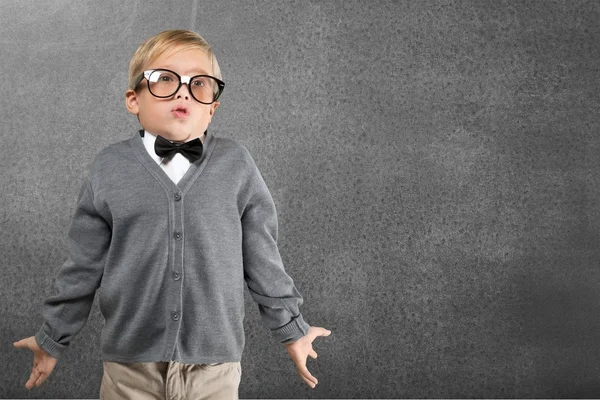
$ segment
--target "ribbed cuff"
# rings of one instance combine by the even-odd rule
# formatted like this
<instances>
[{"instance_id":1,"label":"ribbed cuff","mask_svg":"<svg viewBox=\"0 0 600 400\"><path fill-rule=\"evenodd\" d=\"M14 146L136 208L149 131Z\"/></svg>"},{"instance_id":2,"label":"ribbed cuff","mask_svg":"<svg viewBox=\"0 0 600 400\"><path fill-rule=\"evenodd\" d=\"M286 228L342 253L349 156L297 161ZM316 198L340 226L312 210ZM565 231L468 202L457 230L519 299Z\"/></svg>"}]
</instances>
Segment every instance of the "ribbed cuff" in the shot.
<instances>
[{"instance_id":1,"label":"ribbed cuff","mask_svg":"<svg viewBox=\"0 0 600 400\"><path fill-rule=\"evenodd\" d=\"M286 343L295 341L306 335L310 327L304 320L301 314L295 317L287 324L275 330L271 331L272 337L277 341L281 343Z\"/></svg>"},{"instance_id":2,"label":"ribbed cuff","mask_svg":"<svg viewBox=\"0 0 600 400\"><path fill-rule=\"evenodd\" d=\"M35 336L35 340L40 347L53 357L58 359L66 350L68 346L63 345L58 343L53 340L41 329L39 330Z\"/></svg>"}]
</instances>

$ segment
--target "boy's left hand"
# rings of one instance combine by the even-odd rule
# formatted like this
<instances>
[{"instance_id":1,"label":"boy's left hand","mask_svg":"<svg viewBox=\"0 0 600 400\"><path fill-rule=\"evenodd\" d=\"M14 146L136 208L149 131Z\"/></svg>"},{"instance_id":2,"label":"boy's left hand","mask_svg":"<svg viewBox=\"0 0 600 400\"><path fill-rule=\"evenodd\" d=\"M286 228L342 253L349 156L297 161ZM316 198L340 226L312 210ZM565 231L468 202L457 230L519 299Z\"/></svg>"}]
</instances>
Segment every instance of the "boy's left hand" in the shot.
<instances>
[{"instance_id":1,"label":"boy's left hand","mask_svg":"<svg viewBox=\"0 0 600 400\"><path fill-rule=\"evenodd\" d=\"M312 342L319 336L330 336L331 331L321 327L313 327L311 326L305 336L291 343L285 344L288 353L296 365L299 375L312 389L317 385L318 381L307 369L306 364L307 356L310 356L315 359L318 357L312 346Z\"/></svg>"}]
</instances>

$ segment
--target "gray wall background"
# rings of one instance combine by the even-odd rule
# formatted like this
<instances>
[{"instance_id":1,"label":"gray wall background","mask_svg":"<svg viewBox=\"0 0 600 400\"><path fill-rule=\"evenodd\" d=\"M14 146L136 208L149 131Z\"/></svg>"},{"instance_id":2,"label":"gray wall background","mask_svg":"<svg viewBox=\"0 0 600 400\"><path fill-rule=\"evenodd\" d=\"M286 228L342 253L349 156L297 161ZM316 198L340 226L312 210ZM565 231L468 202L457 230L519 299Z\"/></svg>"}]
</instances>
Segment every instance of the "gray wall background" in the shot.
<instances>
[{"instance_id":1,"label":"gray wall background","mask_svg":"<svg viewBox=\"0 0 600 400\"><path fill-rule=\"evenodd\" d=\"M54 276L67 257L66 237L83 171L102 147L131 136L139 123L124 107L128 63L138 45L146 38L168 28L195 29L214 46L227 86L210 128L214 135L238 139L250 149L271 191L279 213L281 257L305 300L302 310L308 324L330 328L334 333L313 343L320 357L307 365L321 383L314 390L303 384L282 345L272 342L248 293L241 398L549 397L600 397L599 118L600 3L592 1L219 1L144 1L4 0L0 2L0 136L0 175L2 279L0 285L0 357L3 361L0 396L26 398L97 398L102 372L98 340L103 321L96 302L87 323L47 381L29 394L24 386L31 369L32 353L14 350L11 342L34 334L42 323L41 306Z\"/></svg>"}]
</instances>

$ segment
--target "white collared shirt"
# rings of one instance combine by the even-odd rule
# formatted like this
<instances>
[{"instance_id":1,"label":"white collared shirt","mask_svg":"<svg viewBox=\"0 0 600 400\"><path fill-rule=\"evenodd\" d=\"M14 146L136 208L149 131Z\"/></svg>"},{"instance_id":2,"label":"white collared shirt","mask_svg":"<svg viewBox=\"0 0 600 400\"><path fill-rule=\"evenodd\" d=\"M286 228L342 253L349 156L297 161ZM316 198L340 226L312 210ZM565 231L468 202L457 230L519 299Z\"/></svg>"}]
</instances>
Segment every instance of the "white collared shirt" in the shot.
<instances>
[{"instance_id":1,"label":"white collared shirt","mask_svg":"<svg viewBox=\"0 0 600 400\"><path fill-rule=\"evenodd\" d=\"M149 154L162 168L173 181L176 185L187 171L191 163L186 157L179 153L175 153L171 159L167 158L159 157L156 153L154 148L156 139L157 136L145 130L143 138L143 142Z\"/></svg>"}]
</instances>

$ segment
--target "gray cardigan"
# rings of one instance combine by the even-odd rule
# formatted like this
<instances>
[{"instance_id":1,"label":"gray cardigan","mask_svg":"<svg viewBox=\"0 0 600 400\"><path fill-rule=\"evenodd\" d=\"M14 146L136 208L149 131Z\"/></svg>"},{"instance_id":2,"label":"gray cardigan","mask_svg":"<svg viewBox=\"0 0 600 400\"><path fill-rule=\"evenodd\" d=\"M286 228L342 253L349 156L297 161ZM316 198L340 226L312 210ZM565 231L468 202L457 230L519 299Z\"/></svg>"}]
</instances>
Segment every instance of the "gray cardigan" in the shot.
<instances>
[{"instance_id":1,"label":"gray cardigan","mask_svg":"<svg viewBox=\"0 0 600 400\"><path fill-rule=\"evenodd\" d=\"M309 326L303 319L299 309L303 299L283 266L277 246L278 223L275 205L266 184L247 148L236 140L214 136L207 131L202 158L192 164L177 185L151 157L144 146L141 129L130 138L107 146L98 153L86 172L68 234L69 256L52 282L52 292L43 303L44 322L35 336L37 344L57 359L85 324L97 290L100 310L105 320L101 335L101 352L103 361L138 362L175 361L198 364L240 361L245 343L244 325L244 286L258 305L262 321L270 331L273 339L281 343L294 341L307 334Z\"/></svg>"}]
</instances>

